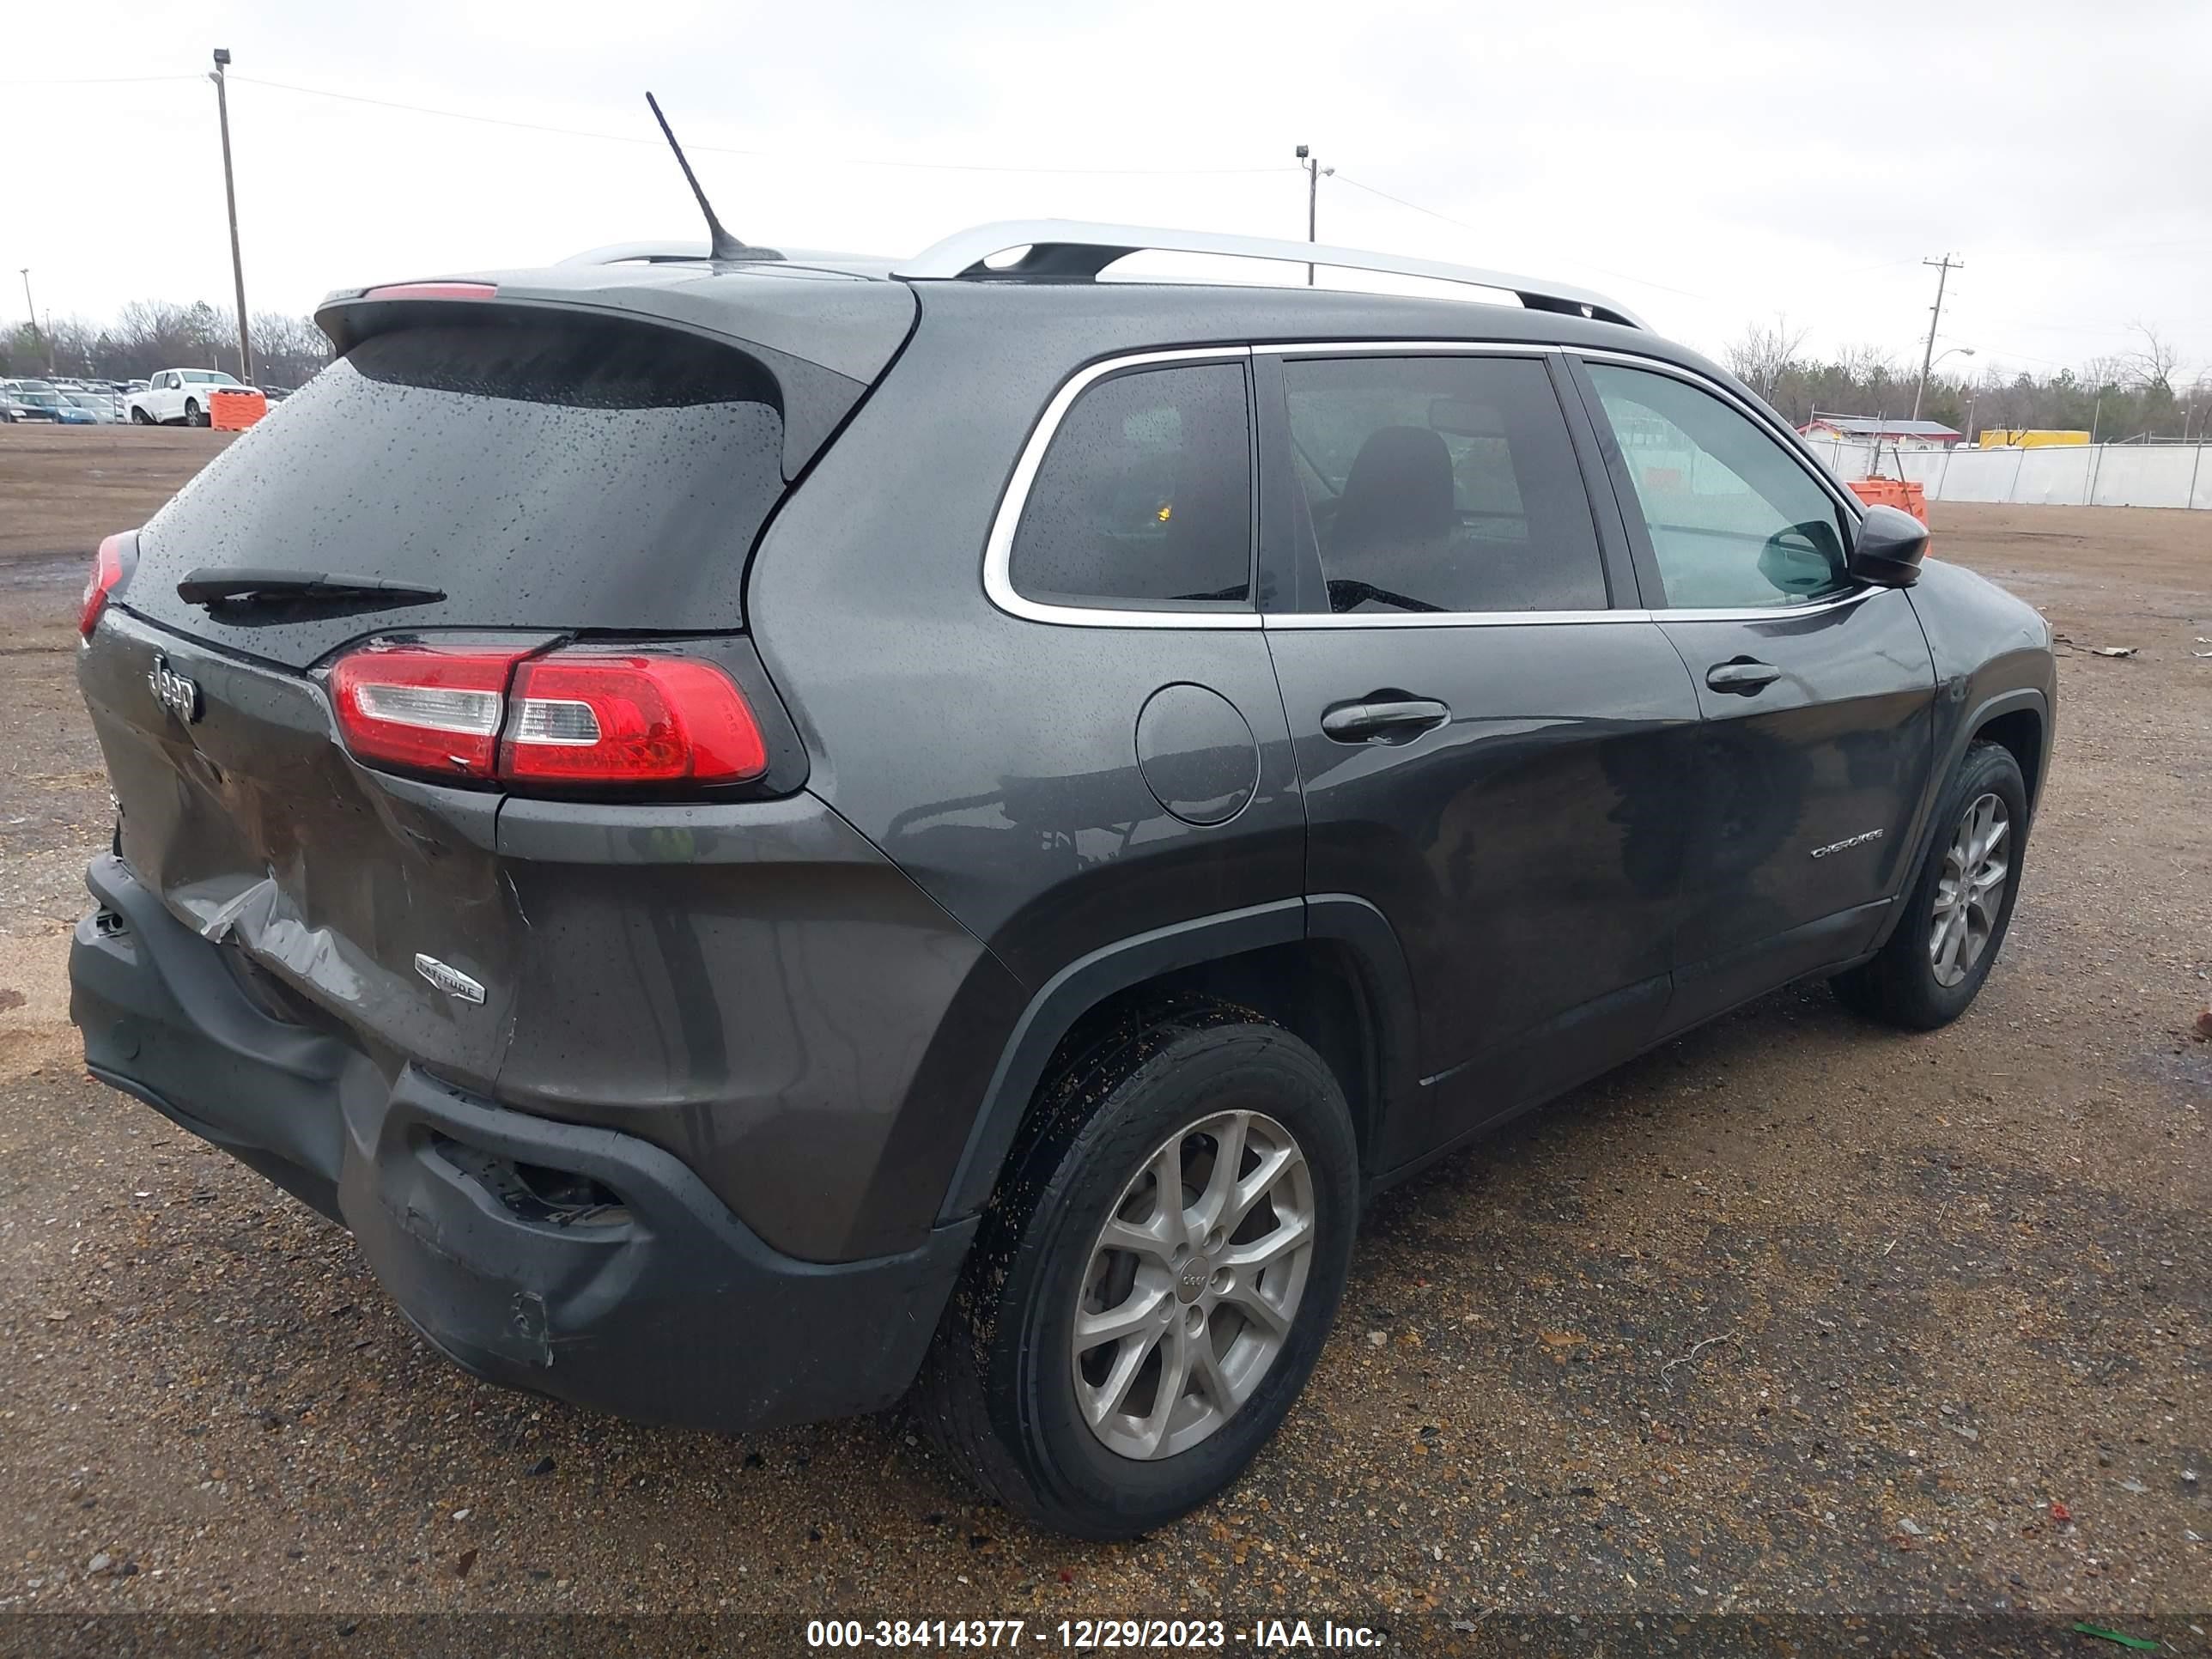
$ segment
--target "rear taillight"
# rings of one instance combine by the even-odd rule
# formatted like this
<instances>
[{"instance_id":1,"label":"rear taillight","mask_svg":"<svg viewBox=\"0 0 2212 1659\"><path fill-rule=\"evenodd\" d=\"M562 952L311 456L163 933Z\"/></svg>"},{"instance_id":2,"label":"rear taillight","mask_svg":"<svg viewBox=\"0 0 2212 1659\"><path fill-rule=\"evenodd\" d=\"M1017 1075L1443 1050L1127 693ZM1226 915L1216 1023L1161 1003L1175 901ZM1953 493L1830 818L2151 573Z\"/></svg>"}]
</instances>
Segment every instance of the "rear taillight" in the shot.
<instances>
[{"instance_id":1,"label":"rear taillight","mask_svg":"<svg viewBox=\"0 0 2212 1659\"><path fill-rule=\"evenodd\" d=\"M350 752L368 762L435 775L557 787L733 784L757 778L768 769L767 747L760 726L738 687L723 671L699 659L578 647L532 658L525 651L412 644L375 644L341 657L331 671L330 689L338 725Z\"/></svg>"},{"instance_id":2,"label":"rear taillight","mask_svg":"<svg viewBox=\"0 0 2212 1659\"><path fill-rule=\"evenodd\" d=\"M121 532L103 539L97 550L94 564L82 596L79 624L81 636L88 640L95 630L112 592L125 574L124 551L129 532Z\"/></svg>"},{"instance_id":3,"label":"rear taillight","mask_svg":"<svg viewBox=\"0 0 2212 1659\"><path fill-rule=\"evenodd\" d=\"M729 783L756 778L767 769L766 744L754 715L735 684L718 668L697 659L569 650L524 662L518 674L500 756L499 775L518 781L583 784Z\"/></svg>"},{"instance_id":4,"label":"rear taillight","mask_svg":"<svg viewBox=\"0 0 2212 1659\"><path fill-rule=\"evenodd\" d=\"M444 776L485 779L493 775L508 678L523 651L445 649L419 644L373 645L339 659L331 671L330 686L337 721L349 750L362 758Z\"/></svg>"}]
</instances>

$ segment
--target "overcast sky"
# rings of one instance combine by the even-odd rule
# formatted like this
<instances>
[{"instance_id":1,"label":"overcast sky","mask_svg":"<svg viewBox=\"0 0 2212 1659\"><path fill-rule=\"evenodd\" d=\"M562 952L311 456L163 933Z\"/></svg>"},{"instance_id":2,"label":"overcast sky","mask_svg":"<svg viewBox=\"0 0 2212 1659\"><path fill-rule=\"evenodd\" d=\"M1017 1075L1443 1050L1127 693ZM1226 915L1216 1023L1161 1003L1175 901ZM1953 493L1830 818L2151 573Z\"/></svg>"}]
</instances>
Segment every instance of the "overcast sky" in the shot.
<instances>
[{"instance_id":1,"label":"overcast sky","mask_svg":"<svg viewBox=\"0 0 2212 1659\"><path fill-rule=\"evenodd\" d=\"M1613 293L1663 331L1716 351L1753 319L1810 326L1814 349L1868 343L1916 362L1940 252L1958 253L1939 344L1976 347L1977 362L2043 370L2127 348L2138 319L2179 343L2186 380L2212 368L2212 3L2201 0L1890 7L1735 3L1215 4L735 4L719 0L378 0L377 4L103 2L10 9L0 189L0 270L29 265L40 310L101 319L133 297L228 301L230 279L209 49L234 52L231 104L249 307L306 310L330 287L549 260L602 241L699 234L688 195L650 124L642 89L659 93L725 220L750 240L900 254L986 219L1068 216L1301 237L1306 198L1291 148L1306 142L1340 173L1320 187L1323 240L1552 276ZM0 319L21 316L21 283L0 285ZM59 81L173 76L113 85Z\"/></svg>"}]
</instances>

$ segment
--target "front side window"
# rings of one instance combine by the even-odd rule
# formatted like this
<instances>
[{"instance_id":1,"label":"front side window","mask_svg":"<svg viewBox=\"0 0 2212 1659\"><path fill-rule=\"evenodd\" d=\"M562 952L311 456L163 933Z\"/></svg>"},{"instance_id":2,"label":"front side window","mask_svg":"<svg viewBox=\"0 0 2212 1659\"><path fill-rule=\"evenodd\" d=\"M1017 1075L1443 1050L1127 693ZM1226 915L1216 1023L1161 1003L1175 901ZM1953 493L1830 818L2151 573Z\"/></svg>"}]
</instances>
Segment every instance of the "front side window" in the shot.
<instances>
[{"instance_id":1,"label":"front side window","mask_svg":"<svg viewBox=\"0 0 2212 1659\"><path fill-rule=\"evenodd\" d=\"M1009 575L1016 590L1027 598L1051 604L1130 608L1192 609L1249 608L1252 578L1251 440L1245 373L1241 362L1182 365L1126 372L1093 384L1076 399L1054 432L1024 506L1011 547Z\"/></svg>"},{"instance_id":2,"label":"front side window","mask_svg":"<svg viewBox=\"0 0 2212 1659\"><path fill-rule=\"evenodd\" d=\"M1669 607L1702 609L1788 606L1831 597L1850 586L1846 564L1848 524L1837 501L1784 446L1724 401L1669 374L1593 362L1588 367L1634 487L1645 524Z\"/></svg>"},{"instance_id":3,"label":"front side window","mask_svg":"<svg viewBox=\"0 0 2212 1659\"><path fill-rule=\"evenodd\" d=\"M1292 455L1332 612L1364 614L1595 610L1608 603L1599 544L1565 417L1543 363L1526 357L1441 356L1291 361L1284 365Z\"/></svg>"}]
</instances>

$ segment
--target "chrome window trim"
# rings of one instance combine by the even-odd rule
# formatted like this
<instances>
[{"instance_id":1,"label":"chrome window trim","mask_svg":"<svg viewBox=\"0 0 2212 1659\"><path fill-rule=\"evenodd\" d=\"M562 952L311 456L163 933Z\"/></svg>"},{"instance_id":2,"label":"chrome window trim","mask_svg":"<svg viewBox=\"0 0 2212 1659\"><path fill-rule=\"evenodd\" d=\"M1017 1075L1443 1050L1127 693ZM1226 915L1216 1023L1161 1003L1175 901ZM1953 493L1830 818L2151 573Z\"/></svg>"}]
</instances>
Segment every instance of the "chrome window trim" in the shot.
<instances>
[{"instance_id":1,"label":"chrome window trim","mask_svg":"<svg viewBox=\"0 0 2212 1659\"><path fill-rule=\"evenodd\" d=\"M1011 578L1011 553L1020 518L1042 460L1069 407L1091 386L1114 374L1134 368L1212 362L1243 362L1252 355L1250 346L1235 345L1146 352L1109 358L1080 369L1060 386L1046 407L1023 449L993 522L986 544L983 578L986 594L998 609L1024 620L1061 625L1142 629L1258 629L1263 623L1255 599L1246 609L1235 611L1164 611L1046 603L1024 597L1015 588Z\"/></svg>"},{"instance_id":2,"label":"chrome window trim","mask_svg":"<svg viewBox=\"0 0 2212 1659\"><path fill-rule=\"evenodd\" d=\"M1117 372L1167 364L1243 361L1253 356L1463 354L1517 356L1571 355L1665 373L1721 398L1765 428L1782 433L1776 421L1698 371L1641 354L1545 342L1436 340L1297 342L1176 349L1121 355L1089 364L1061 385L1039 417L1013 470L987 538L983 576L985 592L996 609L1020 619L1055 625L1102 628L1220 629L1310 629L1579 625L1663 622L1778 622L1855 605L1881 589L1866 584L1808 605L1711 609L1610 608L1585 611L1351 613L1167 611L1055 604L1030 599L1016 591L1010 576L1012 540L1041 463L1067 410L1089 386ZM1808 475L1855 519L1860 515L1856 498L1838 490L1814 467ZM1782 447L1804 465L1792 441Z\"/></svg>"},{"instance_id":3,"label":"chrome window trim","mask_svg":"<svg viewBox=\"0 0 2212 1659\"><path fill-rule=\"evenodd\" d=\"M1268 630L1359 628L1545 626L1676 622L1705 623L1779 621L1820 614L1856 605L1881 589L1863 586L1807 605L1703 610L1623 608L1586 611L1375 613L1268 613L1264 621Z\"/></svg>"},{"instance_id":4,"label":"chrome window trim","mask_svg":"<svg viewBox=\"0 0 2212 1659\"><path fill-rule=\"evenodd\" d=\"M1692 623L1739 623L1787 620L1851 607L1886 590L1869 584L1862 584L1809 604L1704 609L1684 608L1656 610L1650 613L1655 621Z\"/></svg>"}]
</instances>

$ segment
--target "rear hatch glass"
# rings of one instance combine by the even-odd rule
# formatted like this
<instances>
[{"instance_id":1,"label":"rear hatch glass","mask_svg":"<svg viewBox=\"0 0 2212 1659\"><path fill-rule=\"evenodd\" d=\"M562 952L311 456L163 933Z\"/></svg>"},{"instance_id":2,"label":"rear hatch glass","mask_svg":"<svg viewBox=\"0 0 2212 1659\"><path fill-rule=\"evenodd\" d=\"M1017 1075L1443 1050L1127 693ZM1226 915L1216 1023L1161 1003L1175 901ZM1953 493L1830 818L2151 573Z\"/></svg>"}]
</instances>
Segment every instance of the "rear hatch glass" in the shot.
<instances>
[{"instance_id":1,"label":"rear hatch glass","mask_svg":"<svg viewBox=\"0 0 2212 1659\"><path fill-rule=\"evenodd\" d=\"M143 528L137 567L118 601L140 615L234 651L297 667L379 628L471 627L705 631L742 627L741 580L747 550L784 490L778 385L761 364L734 347L665 326L489 307L465 322L403 327L364 339L218 456ZM444 599L398 610L186 605L174 589L186 574L209 566L327 572L442 590Z\"/></svg>"}]
</instances>

